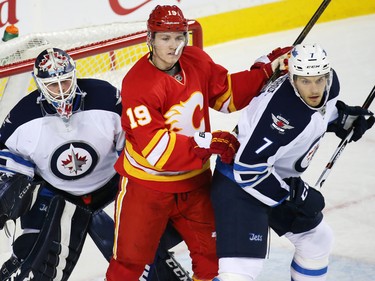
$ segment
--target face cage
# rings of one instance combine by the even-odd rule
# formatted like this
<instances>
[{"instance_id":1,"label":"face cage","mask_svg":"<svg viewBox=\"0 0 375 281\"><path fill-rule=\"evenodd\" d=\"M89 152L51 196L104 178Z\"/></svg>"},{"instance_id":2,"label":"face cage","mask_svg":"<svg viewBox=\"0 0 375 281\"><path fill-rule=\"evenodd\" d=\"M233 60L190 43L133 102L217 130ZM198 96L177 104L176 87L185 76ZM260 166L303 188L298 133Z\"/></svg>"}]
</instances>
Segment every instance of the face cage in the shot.
<instances>
[{"instance_id":1,"label":"face cage","mask_svg":"<svg viewBox=\"0 0 375 281\"><path fill-rule=\"evenodd\" d=\"M72 72L54 77L48 78L40 78L36 77L35 79L37 83L39 89L44 97L47 101L49 103L54 107L61 118L65 119L69 119L72 114L72 105L76 92L77 87L76 70L72 71ZM48 88L48 86L55 83L57 83L59 87L59 92L55 93L51 93L51 92ZM63 93L61 82L71 80L71 84L69 88Z\"/></svg>"},{"instance_id":2,"label":"face cage","mask_svg":"<svg viewBox=\"0 0 375 281\"><path fill-rule=\"evenodd\" d=\"M299 76L294 74L289 73L289 80L293 88L296 95L300 98L303 103L311 109L314 110L319 110L324 107L328 100L329 93L332 83L333 74L331 70L327 73L323 75L328 75L326 86L324 92L325 90L325 96L323 97L324 101L320 107L312 107L305 102L299 93L294 83L294 76Z\"/></svg>"}]
</instances>

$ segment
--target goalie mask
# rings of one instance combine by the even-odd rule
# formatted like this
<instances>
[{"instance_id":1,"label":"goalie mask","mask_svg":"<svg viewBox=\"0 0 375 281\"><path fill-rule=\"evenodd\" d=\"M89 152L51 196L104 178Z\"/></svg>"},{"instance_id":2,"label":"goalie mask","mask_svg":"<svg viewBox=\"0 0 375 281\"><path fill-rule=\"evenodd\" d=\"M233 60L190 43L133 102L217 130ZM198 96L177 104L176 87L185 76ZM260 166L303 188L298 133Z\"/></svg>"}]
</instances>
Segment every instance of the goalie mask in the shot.
<instances>
[{"instance_id":1,"label":"goalie mask","mask_svg":"<svg viewBox=\"0 0 375 281\"><path fill-rule=\"evenodd\" d=\"M40 92L50 105L51 104L62 119L67 120L72 114L73 100L75 96L77 87L77 82L75 64L72 58L63 50L55 48L51 48L40 53L36 59L34 66L33 75Z\"/></svg>"}]
</instances>

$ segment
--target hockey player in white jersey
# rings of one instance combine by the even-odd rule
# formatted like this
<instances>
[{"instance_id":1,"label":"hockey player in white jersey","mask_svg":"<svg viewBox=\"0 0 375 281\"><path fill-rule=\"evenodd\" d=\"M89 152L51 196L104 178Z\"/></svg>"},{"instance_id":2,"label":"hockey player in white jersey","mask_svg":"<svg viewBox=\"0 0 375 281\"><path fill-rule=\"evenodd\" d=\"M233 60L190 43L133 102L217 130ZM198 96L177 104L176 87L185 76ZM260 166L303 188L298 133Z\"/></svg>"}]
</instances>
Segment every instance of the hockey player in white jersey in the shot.
<instances>
[{"instance_id":1,"label":"hockey player in white jersey","mask_svg":"<svg viewBox=\"0 0 375 281\"><path fill-rule=\"evenodd\" d=\"M323 195L301 179L319 145L321 139L327 130L335 132L341 138L346 137L346 129L352 125L354 132L351 140L356 141L375 123L373 113L358 106L348 106L338 100L339 90L339 79L331 66L325 51L318 44L294 46L288 61L289 72L268 85L249 105L243 112L238 125L238 139L241 144L233 165L224 164L218 159L213 181L212 194L217 230L217 251L219 258L219 274L213 281L254 281L261 271L263 262L267 254L269 226L280 236L285 236L295 247L294 257L291 263L291 281L321 281L326 280L329 257L333 242L333 233L323 218L322 210L325 204Z\"/></svg>"},{"instance_id":2,"label":"hockey player in white jersey","mask_svg":"<svg viewBox=\"0 0 375 281\"><path fill-rule=\"evenodd\" d=\"M113 167L119 152L123 149L125 140L120 120L121 104L119 90L107 82L96 79L77 79L75 64L71 57L64 51L56 48L49 48L39 54L34 65L33 75L38 89L24 97L9 113L0 130L0 230L4 227L6 220L15 220L20 217L23 233L13 242L13 255L1 267L0 280L68 280L80 255L87 233L89 234L108 262L112 255L114 232L114 221L103 209L114 200L118 190L118 176ZM152 271L149 267L144 280L175 280L163 264L156 262L157 267L162 267L158 273L160 279L151 276ZM171 245L168 238L163 245L169 248L177 244L181 240L174 237ZM158 250L165 256L169 252Z\"/></svg>"}]
</instances>

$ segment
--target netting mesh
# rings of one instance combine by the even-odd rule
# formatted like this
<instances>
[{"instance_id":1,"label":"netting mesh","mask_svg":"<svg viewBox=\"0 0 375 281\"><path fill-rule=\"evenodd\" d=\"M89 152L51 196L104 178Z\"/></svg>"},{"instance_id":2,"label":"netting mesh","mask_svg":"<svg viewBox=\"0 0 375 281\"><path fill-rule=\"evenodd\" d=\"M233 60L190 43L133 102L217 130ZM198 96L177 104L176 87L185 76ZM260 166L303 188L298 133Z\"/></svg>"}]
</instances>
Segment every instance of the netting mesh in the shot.
<instances>
[{"instance_id":1,"label":"netting mesh","mask_svg":"<svg viewBox=\"0 0 375 281\"><path fill-rule=\"evenodd\" d=\"M31 73L36 56L48 47L55 47L67 51L76 62L77 72L77 77L94 77L109 81L116 87L120 88L122 79L126 73L140 57L149 52L146 43L147 35L145 22L134 22L132 23L114 23L106 25L93 26L64 31L47 33L39 33L22 36L0 44L0 122L2 122L9 111L22 97L36 88ZM201 28L198 22L191 20L189 24L189 44L202 47L202 35Z\"/></svg>"},{"instance_id":2,"label":"netting mesh","mask_svg":"<svg viewBox=\"0 0 375 281\"><path fill-rule=\"evenodd\" d=\"M104 42L111 39L126 36L144 31L146 26L145 22L136 22L132 23L115 23L107 25L95 26L58 32L32 34L14 39L5 43L1 44L0 55L0 67L35 58L39 53L48 47L56 47L65 50L75 49L84 46L93 45L93 48L99 47L98 42ZM117 76L124 74L137 59L148 51L146 43L129 46L116 50L108 52L95 54L86 58L76 60L78 77L100 77L103 73L107 73L105 77L117 86L121 85L120 84L119 78L106 72L116 71ZM8 77L3 77L0 81L0 96L2 96ZM28 91L32 90L35 86L30 76Z\"/></svg>"}]
</instances>

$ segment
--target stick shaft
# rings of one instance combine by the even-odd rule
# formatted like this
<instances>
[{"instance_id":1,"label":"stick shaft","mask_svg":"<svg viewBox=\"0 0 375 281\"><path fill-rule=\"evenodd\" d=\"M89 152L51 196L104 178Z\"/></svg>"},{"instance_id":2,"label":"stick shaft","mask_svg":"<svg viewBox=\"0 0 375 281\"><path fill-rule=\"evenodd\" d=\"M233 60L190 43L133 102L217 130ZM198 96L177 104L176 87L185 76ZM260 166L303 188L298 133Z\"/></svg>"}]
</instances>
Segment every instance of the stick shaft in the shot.
<instances>
[{"instance_id":1,"label":"stick shaft","mask_svg":"<svg viewBox=\"0 0 375 281\"><path fill-rule=\"evenodd\" d=\"M309 21L305 26L304 28L294 42L292 46L302 43L312 28L325 10L328 5L331 1L332 0L323 0L323 1ZM270 78L267 84L274 81L280 74L280 70L276 69Z\"/></svg>"},{"instance_id":2,"label":"stick shaft","mask_svg":"<svg viewBox=\"0 0 375 281\"><path fill-rule=\"evenodd\" d=\"M301 32L293 44L293 46L302 43L302 42L320 17L325 10L328 5L331 1L332 0L323 0L323 1L316 11L312 17Z\"/></svg>"},{"instance_id":3,"label":"stick shaft","mask_svg":"<svg viewBox=\"0 0 375 281\"><path fill-rule=\"evenodd\" d=\"M312 17L301 32L294 42L293 45L294 46L301 43L305 38L317 21L328 5L331 1L332 0L323 0L323 1L316 11ZM276 69L271 76L267 82L263 87L263 88L267 86L269 83L274 81L280 74L280 70ZM238 126L237 124L233 131L237 133L238 133Z\"/></svg>"},{"instance_id":4,"label":"stick shaft","mask_svg":"<svg viewBox=\"0 0 375 281\"><path fill-rule=\"evenodd\" d=\"M321 188L330 173L332 168L336 162L339 158L344 149L349 142L353 134L353 131L354 130L350 129L346 137L340 142L323 171L317 181L315 185L316 188ZM367 97L363 105L362 106L363 108L368 109L374 99L375 95L375 85Z\"/></svg>"}]
</instances>

